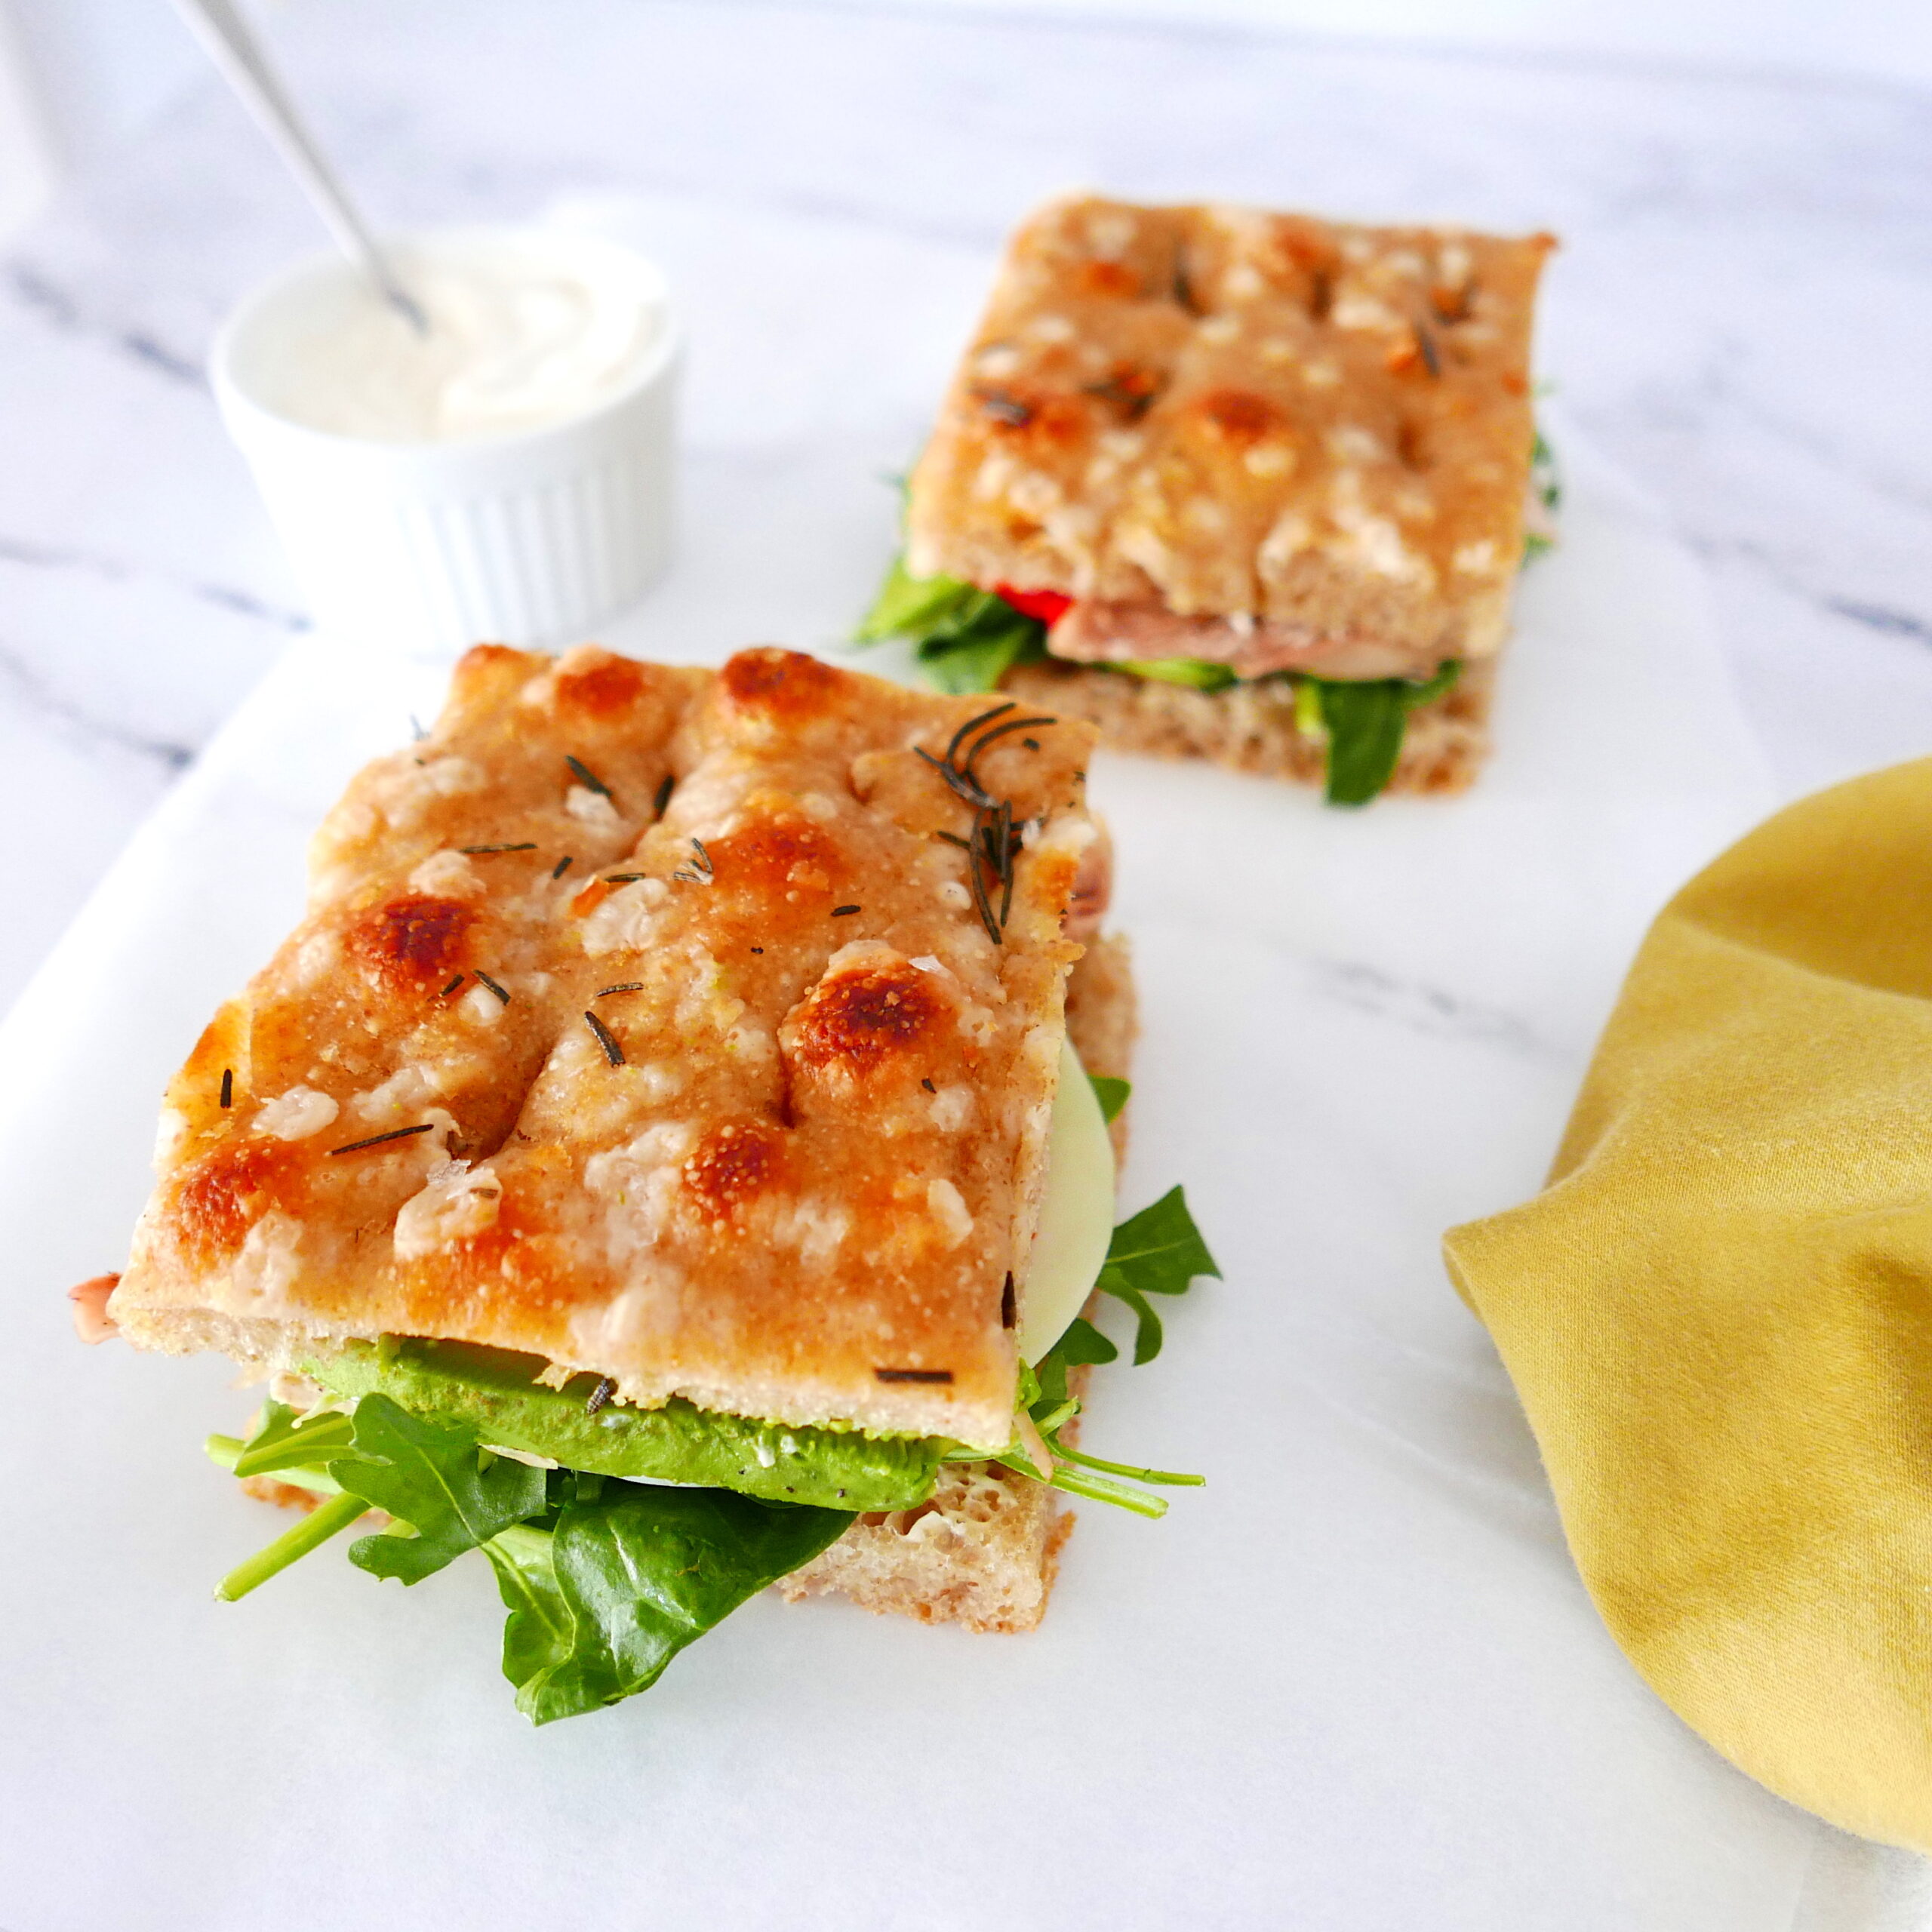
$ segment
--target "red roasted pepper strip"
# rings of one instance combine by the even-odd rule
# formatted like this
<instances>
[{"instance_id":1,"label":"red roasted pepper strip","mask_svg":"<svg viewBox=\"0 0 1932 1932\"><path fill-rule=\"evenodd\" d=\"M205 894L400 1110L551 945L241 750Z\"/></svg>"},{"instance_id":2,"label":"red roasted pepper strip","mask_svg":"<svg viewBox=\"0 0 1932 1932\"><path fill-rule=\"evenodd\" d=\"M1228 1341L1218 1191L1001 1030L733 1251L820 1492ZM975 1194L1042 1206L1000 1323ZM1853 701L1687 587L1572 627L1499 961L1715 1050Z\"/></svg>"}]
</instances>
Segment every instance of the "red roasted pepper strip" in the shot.
<instances>
[{"instance_id":1,"label":"red roasted pepper strip","mask_svg":"<svg viewBox=\"0 0 1932 1932\"><path fill-rule=\"evenodd\" d=\"M1022 590L1003 584L995 586L995 594L1022 614L1036 619L1051 627L1069 608L1074 599L1062 593L1050 590Z\"/></svg>"}]
</instances>

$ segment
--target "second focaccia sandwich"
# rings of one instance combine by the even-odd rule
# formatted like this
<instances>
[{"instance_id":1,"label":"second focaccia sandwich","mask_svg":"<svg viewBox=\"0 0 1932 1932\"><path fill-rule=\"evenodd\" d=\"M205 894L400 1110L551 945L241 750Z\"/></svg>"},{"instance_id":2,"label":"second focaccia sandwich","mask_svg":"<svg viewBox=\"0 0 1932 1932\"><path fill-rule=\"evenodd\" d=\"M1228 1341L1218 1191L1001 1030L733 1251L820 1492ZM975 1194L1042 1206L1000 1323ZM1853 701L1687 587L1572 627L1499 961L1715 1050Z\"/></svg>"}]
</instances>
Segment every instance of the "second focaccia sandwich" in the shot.
<instances>
[{"instance_id":1,"label":"second focaccia sandwich","mask_svg":"<svg viewBox=\"0 0 1932 1932\"><path fill-rule=\"evenodd\" d=\"M1019 230L908 490L906 551L862 635L911 636L946 688L997 688L1098 722L1112 743L1326 783L1331 801L1358 804L1381 789L1452 792L1469 783L1484 750L1491 682L1535 503L1529 361L1534 292L1550 238L1505 239L1450 229L1369 227L1223 206L1147 207L1081 197L1050 204Z\"/></svg>"},{"instance_id":2,"label":"second focaccia sandwich","mask_svg":"<svg viewBox=\"0 0 1932 1932\"><path fill-rule=\"evenodd\" d=\"M512 1611L504 1667L540 1721L645 1688L672 1652L770 1581L994 1629L1036 1622L1052 1573L1057 1489L1148 1503L1073 1447L1079 1375L1113 1349L1078 1312L1097 1283L1136 1305L1212 1266L1173 1195L1109 1259L1113 1165L1101 1099L1119 1102L1134 1020L1124 955L1098 931L1107 891L1106 841L1084 800L1091 726L1001 703L933 698L775 649L743 652L718 672L648 666L588 648L557 660L487 647L466 657L435 731L361 774L316 837L308 915L246 992L221 1009L168 1094L156 1186L104 1320L140 1347L219 1350L280 1381L254 1436L215 1442L221 1460L320 1506L227 1586L235 1595L374 1507L394 1521L352 1549L361 1567L412 1582L471 1546L485 1549Z\"/></svg>"}]
</instances>

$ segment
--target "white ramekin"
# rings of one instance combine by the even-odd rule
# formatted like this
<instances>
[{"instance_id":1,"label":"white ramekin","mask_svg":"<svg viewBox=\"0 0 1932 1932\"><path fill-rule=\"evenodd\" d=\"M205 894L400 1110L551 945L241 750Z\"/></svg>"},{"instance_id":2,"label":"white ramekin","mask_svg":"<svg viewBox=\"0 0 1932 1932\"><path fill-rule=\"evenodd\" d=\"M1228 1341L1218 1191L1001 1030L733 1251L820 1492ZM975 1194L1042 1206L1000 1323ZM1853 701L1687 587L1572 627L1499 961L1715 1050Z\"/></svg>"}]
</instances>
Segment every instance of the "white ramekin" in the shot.
<instances>
[{"instance_id":1,"label":"white ramekin","mask_svg":"<svg viewBox=\"0 0 1932 1932\"><path fill-rule=\"evenodd\" d=\"M448 229L396 238L401 250L480 239L526 245L570 264L620 298L640 300L654 310L657 325L633 372L619 391L582 413L537 429L441 443L382 441L332 433L295 421L263 399L267 371L315 301L358 272L340 257L317 257L283 271L245 300L220 331L211 354L211 378L225 424L248 462L318 625L333 634L429 657L448 657L482 640L544 648L574 643L637 599L669 561L673 506L674 395L681 349L662 274L643 256L601 236L554 229Z\"/></svg>"}]
</instances>

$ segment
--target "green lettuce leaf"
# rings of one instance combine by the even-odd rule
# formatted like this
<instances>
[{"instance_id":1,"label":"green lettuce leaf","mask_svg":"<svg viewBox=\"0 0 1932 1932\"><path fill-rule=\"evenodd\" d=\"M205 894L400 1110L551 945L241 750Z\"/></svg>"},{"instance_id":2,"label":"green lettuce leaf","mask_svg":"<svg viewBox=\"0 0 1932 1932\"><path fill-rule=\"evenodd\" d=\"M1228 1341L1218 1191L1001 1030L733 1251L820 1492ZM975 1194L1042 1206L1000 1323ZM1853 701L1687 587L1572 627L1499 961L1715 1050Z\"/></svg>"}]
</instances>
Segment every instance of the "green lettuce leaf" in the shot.
<instances>
[{"instance_id":1,"label":"green lettuce leaf","mask_svg":"<svg viewBox=\"0 0 1932 1932\"><path fill-rule=\"evenodd\" d=\"M945 1445L934 1439L869 1436L860 1431L792 1427L700 1409L679 1398L651 1409L611 1402L591 1406L599 1378L583 1374L557 1390L537 1383L546 1364L537 1357L462 1344L405 1340L379 1346L353 1343L336 1356L306 1364L309 1374L331 1392L345 1396L380 1392L426 1420L469 1432L472 1439L540 1456L568 1468L611 1475L731 1489L769 1500L862 1510L892 1510L913 1506L930 1495Z\"/></svg>"},{"instance_id":2,"label":"green lettuce leaf","mask_svg":"<svg viewBox=\"0 0 1932 1932\"><path fill-rule=\"evenodd\" d=\"M331 1462L328 1471L345 1491L387 1512L416 1531L415 1537L373 1536L360 1539L349 1549L350 1561L374 1575L414 1584L518 1521L542 1514L548 1506L545 1471L509 1459L479 1455L473 1430L423 1421L380 1392L361 1397L355 1411L355 1454Z\"/></svg>"},{"instance_id":3,"label":"green lettuce leaf","mask_svg":"<svg viewBox=\"0 0 1932 1932\"><path fill-rule=\"evenodd\" d=\"M1322 721L1328 737L1325 797L1331 804L1357 805L1369 801L1387 786L1398 761L1410 712L1447 692L1460 674L1460 662L1451 660L1423 683L1396 679L1353 681L1309 679L1318 692Z\"/></svg>"},{"instance_id":4,"label":"green lettuce leaf","mask_svg":"<svg viewBox=\"0 0 1932 1932\"><path fill-rule=\"evenodd\" d=\"M539 1725L616 1703L651 1687L678 1652L715 1626L749 1598L821 1552L851 1524L854 1513L764 1503L724 1491L611 1484L596 1502L565 1503L549 1539L547 1576L528 1539L516 1540L491 1558L511 1617L506 1633L504 1672L518 1686L518 1707Z\"/></svg>"},{"instance_id":5,"label":"green lettuce leaf","mask_svg":"<svg viewBox=\"0 0 1932 1932\"><path fill-rule=\"evenodd\" d=\"M950 577L915 578L906 572L903 556L895 558L875 602L854 634L854 642L864 645L898 638L911 644L930 683L952 695L991 691L1014 665L1045 657L1045 625L1017 610L995 594Z\"/></svg>"},{"instance_id":6,"label":"green lettuce leaf","mask_svg":"<svg viewBox=\"0 0 1932 1932\"><path fill-rule=\"evenodd\" d=\"M1088 1078L1106 1122L1112 1122L1123 1109L1131 1094L1131 1083L1124 1078L1089 1074Z\"/></svg>"},{"instance_id":7,"label":"green lettuce leaf","mask_svg":"<svg viewBox=\"0 0 1932 1932\"><path fill-rule=\"evenodd\" d=\"M481 1547L496 1576L500 1593L507 1611L501 1651L503 1676L520 1690L533 1679L561 1665L570 1655L574 1634L575 1619L558 1586L552 1555L552 1537L551 1531L525 1523L506 1529Z\"/></svg>"},{"instance_id":8,"label":"green lettuce leaf","mask_svg":"<svg viewBox=\"0 0 1932 1932\"><path fill-rule=\"evenodd\" d=\"M854 634L853 641L863 645L901 637L916 640L952 620L974 587L944 576L921 579L909 575L902 553L894 557L875 600Z\"/></svg>"},{"instance_id":9,"label":"green lettuce leaf","mask_svg":"<svg viewBox=\"0 0 1932 1932\"><path fill-rule=\"evenodd\" d=\"M1226 664L1189 657L1156 660L1120 660L1106 667L1143 678L1181 685L1211 694L1227 690L1240 681L1233 670Z\"/></svg>"}]
</instances>

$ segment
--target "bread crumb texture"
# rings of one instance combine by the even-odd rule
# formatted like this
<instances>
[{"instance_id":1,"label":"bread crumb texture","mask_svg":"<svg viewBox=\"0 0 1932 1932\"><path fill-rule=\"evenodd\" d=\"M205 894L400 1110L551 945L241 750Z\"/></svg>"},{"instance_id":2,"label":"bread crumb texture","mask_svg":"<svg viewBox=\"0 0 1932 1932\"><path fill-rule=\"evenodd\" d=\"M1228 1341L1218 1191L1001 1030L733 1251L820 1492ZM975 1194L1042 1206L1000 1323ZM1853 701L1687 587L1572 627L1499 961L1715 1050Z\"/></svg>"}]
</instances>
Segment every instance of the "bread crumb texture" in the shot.
<instances>
[{"instance_id":1,"label":"bread crumb texture","mask_svg":"<svg viewBox=\"0 0 1932 1932\"><path fill-rule=\"evenodd\" d=\"M1045 1611L1061 1548L1073 1524L1055 1491L989 1464L950 1465L931 1498L915 1509L863 1516L827 1551L777 1586L788 1600L835 1592L877 1613L906 1614L926 1623L957 1622L979 1632L1016 1632L1034 1629Z\"/></svg>"},{"instance_id":2,"label":"bread crumb texture","mask_svg":"<svg viewBox=\"0 0 1932 1932\"><path fill-rule=\"evenodd\" d=\"M1111 748L1165 758L1205 759L1232 769L1319 786L1325 780L1325 741L1298 724L1292 685L1284 680L1238 686L1212 694L1115 672L1054 663L1035 663L1010 672L1002 688L1029 705L1048 705L1092 721ZM1453 795L1472 785L1491 750L1489 721L1494 675L1493 664L1469 666L1448 692L1417 708L1409 715L1398 761L1385 795Z\"/></svg>"}]
</instances>

